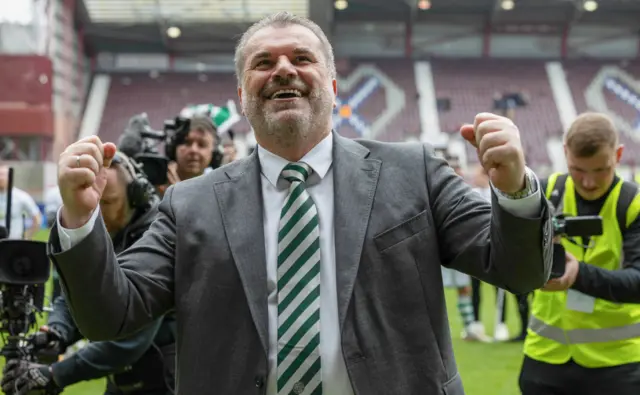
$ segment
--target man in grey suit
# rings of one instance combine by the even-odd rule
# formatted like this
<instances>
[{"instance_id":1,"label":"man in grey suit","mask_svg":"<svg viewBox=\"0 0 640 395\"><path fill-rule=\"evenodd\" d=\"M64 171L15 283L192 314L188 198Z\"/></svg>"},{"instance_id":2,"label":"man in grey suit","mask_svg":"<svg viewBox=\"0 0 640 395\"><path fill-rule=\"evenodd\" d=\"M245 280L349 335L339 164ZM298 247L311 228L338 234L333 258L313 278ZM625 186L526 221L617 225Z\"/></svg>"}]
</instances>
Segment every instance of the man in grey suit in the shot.
<instances>
[{"instance_id":1,"label":"man in grey suit","mask_svg":"<svg viewBox=\"0 0 640 395\"><path fill-rule=\"evenodd\" d=\"M140 241L116 258L97 207L104 184L104 174L116 147L93 136L70 145L59 159L59 183L64 204L50 238L53 258L79 329L91 340L115 339L134 332L173 308L177 315L177 393L182 395L219 394L248 395L314 394L345 395L443 394L462 395L464 391L453 355L439 265L454 268L517 294L543 287L550 273L551 241L549 209L540 192L537 179L525 165L517 127L506 118L482 113L460 133L476 147L493 183L493 209L425 145L346 140L331 130L337 88L333 52L323 32L311 21L281 12L256 23L242 38L235 53L242 109L254 129L259 148L250 156L167 189L156 220Z\"/></svg>"}]
</instances>

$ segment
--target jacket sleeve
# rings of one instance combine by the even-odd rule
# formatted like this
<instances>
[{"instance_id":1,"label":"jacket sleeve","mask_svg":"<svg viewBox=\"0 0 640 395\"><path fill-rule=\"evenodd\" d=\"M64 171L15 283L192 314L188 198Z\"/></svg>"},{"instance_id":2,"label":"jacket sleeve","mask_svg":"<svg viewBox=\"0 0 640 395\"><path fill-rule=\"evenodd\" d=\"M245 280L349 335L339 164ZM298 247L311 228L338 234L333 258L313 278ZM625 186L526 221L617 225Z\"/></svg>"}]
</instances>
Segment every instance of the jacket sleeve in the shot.
<instances>
[{"instance_id":1,"label":"jacket sleeve","mask_svg":"<svg viewBox=\"0 0 640 395\"><path fill-rule=\"evenodd\" d=\"M608 270L581 262L580 263L578 275L572 288L585 294L598 298L618 303L640 303L640 216L632 223L626 231L623 238L623 245L624 263L621 270Z\"/></svg>"},{"instance_id":2,"label":"jacket sleeve","mask_svg":"<svg viewBox=\"0 0 640 395\"><path fill-rule=\"evenodd\" d=\"M110 374L115 373L139 360L151 345L164 319L160 318L131 337L115 341L94 342L90 343L71 356L51 366L55 382L62 388L78 382L104 377Z\"/></svg>"},{"instance_id":3,"label":"jacket sleeve","mask_svg":"<svg viewBox=\"0 0 640 395\"><path fill-rule=\"evenodd\" d=\"M171 186L160 204L158 213L150 227L136 243L117 256L101 216L100 215L90 233L69 250L61 251L57 225L52 228L48 245L50 256L60 275L60 283L64 290L69 308L76 323L82 334L92 341L114 340L132 335L162 316L174 307L174 266L176 231L176 221L171 204L172 194L175 186ZM89 255L93 259L85 259Z\"/></svg>"},{"instance_id":4,"label":"jacket sleeve","mask_svg":"<svg viewBox=\"0 0 640 395\"><path fill-rule=\"evenodd\" d=\"M437 158L428 151L425 154L427 181L431 209L437 231L441 260L444 266L452 268L504 289L515 294L527 293L544 286L550 275L552 263L551 220L548 203L543 193L539 194L541 203L538 215L528 218L516 216L510 213L499 204L497 197L493 191L491 205L478 194L441 159Z\"/></svg>"},{"instance_id":5,"label":"jacket sleeve","mask_svg":"<svg viewBox=\"0 0 640 395\"><path fill-rule=\"evenodd\" d=\"M61 337L65 348L83 338L82 334L78 330L72 317L65 299L64 294L54 299L52 311L49 315L47 325L58 333Z\"/></svg>"}]
</instances>

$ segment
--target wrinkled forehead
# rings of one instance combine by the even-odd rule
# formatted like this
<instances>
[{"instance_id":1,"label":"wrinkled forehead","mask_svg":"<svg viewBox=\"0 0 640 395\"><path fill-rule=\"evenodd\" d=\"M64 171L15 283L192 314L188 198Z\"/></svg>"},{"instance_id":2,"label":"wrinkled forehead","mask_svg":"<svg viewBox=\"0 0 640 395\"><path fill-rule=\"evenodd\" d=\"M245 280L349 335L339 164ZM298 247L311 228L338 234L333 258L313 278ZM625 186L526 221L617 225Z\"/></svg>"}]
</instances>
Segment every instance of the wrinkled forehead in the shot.
<instances>
[{"instance_id":1,"label":"wrinkled forehead","mask_svg":"<svg viewBox=\"0 0 640 395\"><path fill-rule=\"evenodd\" d=\"M245 49L245 62L250 62L256 57L278 56L284 54L291 54L297 52L310 52L314 55L324 57L322 42L311 30L301 25L294 24L286 26L271 26L263 28L255 32L248 40Z\"/></svg>"}]
</instances>

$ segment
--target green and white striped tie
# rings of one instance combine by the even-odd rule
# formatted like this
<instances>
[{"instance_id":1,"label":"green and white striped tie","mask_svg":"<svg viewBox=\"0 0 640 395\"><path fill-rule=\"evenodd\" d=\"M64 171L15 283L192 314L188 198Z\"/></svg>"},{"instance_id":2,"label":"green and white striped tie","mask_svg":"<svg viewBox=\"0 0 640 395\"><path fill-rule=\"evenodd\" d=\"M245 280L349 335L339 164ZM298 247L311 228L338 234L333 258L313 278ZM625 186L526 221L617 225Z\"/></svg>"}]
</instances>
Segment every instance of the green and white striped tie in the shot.
<instances>
[{"instance_id":1,"label":"green and white striped tie","mask_svg":"<svg viewBox=\"0 0 640 395\"><path fill-rule=\"evenodd\" d=\"M288 194L281 212L278 239L278 324L277 391L278 395L322 395L320 348L320 242L318 215L315 204L305 188L305 183L312 170L306 163L289 163L283 170L281 177L290 182Z\"/></svg>"}]
</instances>

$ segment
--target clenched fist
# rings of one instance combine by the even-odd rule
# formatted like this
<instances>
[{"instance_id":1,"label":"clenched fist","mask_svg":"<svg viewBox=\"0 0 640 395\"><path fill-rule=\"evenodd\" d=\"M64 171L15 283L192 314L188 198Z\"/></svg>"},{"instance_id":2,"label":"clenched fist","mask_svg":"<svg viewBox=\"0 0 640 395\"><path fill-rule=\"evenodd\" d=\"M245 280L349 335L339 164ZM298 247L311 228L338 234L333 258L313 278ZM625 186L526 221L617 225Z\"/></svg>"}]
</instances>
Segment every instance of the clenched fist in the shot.
<instances>
[{"instance_id":1,"label":"clenched fist","mask_svg":"<svg viewBox=\"0 0 640 395\"><path fill-rule=\"evenodd\" d=\"M478 157L482 165L487 172L492 183L496 188L505 193L510 194L521 191L526 185L525 179L526 175L524 155L518 128L509 118L489 113L481 113L476 116L473 125L464 125L461 129L461 135L477 149Z\"/></svg>"},{"instance_id":2,"label":"clenched fist","mask_svg":"<svg viewBox=\"0 0 640 395\"><path fill-rule=\"evenodd\" d=\"M58 184L63 203L61 214L61 225L66 228L73 229L81 227L90 219L93 212L98 206L106 184L106 172L105 168L109 167L116 152L116 146L112 143L104 143L96 136L90 136L68 146L60 156L58 166Z\"/></svg>"}]
</instances>

